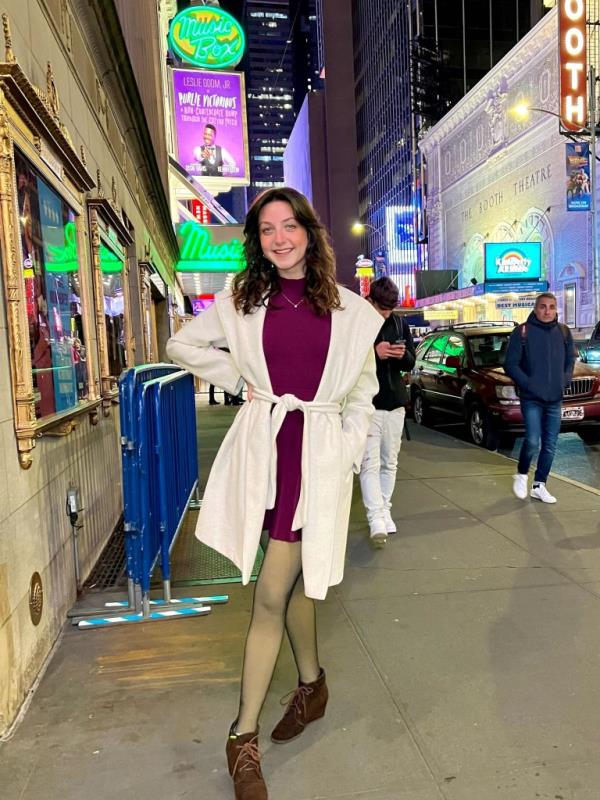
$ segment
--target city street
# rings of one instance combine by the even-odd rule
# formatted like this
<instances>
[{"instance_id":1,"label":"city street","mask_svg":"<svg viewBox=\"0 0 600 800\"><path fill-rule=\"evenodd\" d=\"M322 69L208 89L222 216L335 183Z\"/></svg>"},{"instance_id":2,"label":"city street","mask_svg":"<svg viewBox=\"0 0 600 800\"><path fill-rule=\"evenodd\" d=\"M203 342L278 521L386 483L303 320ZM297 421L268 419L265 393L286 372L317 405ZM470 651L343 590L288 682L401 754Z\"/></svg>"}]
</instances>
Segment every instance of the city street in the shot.
<instances>
[{"instance_id":1,"label":"city street","mask_svg":"<svg viewBox=\"0 0 600 800\"><path fill-rule=\"evenodd\" d=\"M600 445L590 446L584 444L576 433L564 433L559 436L557 451L553 465L553 472L557 474L593 487L600 490ZM512 448L499 448L500 453L517 459L523 438L518 436Z\"/></svg>"},{"instance_id":2,"label":"city street","mask_svg":"<svg viewBox=\"0 0 600 800\"><path fill-rule=\"evenodd\" d=\"M591 446L585 445L576 433L564 433L560 435L552 471L557 474L600 490L600 445ZM438 423L433 427L464 442L470 441L464 426L460 421L449 423ZM497 452L517 460L523 437L517 436L512 447L502 443ZM415 427L413 422L411 430Z\"/></svg>"},{"instance_id":3,"label":"city street","mask_svg":"<svg viewBox=\"0 0 600 800\"><path fill-rule=\"evenodd\" d=\"M523 800L538 798L597 800L599 779L597 706L600 698L597 670L600 567L598 520L600 494L557 478L551 484L559 505L517 500L511 494L512 461L427 428L412 426L413 439L403 445L392 513L400 531L380 552L370 547L358 484L353 499L345 578L319 606L320 649L332 696L325 717L288 746L271 744L268 734L281 713L279 699L292 688L295 675L289 646L284 646L262 717L261 742L265 775L272 800ZM107 792L125 798L223 800L233 797L224 757L225 735L236 708L240 664L252 599L252 590L228 583L229 604L215 607L207 617L82 632L68 624L23 722L0 751L0 782L3 800L100 800ZM199 444L204 477L233 413L222 407L199 409ZM181 536L192 537L195 518L192 513Z\"/></svg>"}]
</instances>

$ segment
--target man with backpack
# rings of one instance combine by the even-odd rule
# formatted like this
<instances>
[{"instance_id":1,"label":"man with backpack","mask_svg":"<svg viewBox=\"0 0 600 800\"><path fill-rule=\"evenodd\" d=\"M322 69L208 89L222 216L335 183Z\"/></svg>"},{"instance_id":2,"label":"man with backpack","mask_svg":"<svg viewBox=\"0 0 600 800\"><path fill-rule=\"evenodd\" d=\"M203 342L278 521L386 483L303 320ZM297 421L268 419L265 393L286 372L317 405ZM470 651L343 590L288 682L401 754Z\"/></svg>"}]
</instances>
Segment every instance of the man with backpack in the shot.
<instances>
[{"instance_id":1,"label":"man with backpack","mask_svg":"<svg viewBox=\"0 0 600 800\"><path fill-rule=\"evenodd\" d=\"M537 296L534 308L525 323L516 327L509 340L504 366L505 371L515 382L520 399L522 413L525 426L525 436L520 453L517 473L513 479L513 492L520 499L526 499L528 492L528 472L534 454L541 445L530 496L546 503L556 503L556 498L549 493L546 487L546 481L552 465L561 424L561 406L564 391L571 381L575 358L575 354L572 336L568 326L558 322L557 302L554 294L546 292Z\"/></svg>"}]
</instances>

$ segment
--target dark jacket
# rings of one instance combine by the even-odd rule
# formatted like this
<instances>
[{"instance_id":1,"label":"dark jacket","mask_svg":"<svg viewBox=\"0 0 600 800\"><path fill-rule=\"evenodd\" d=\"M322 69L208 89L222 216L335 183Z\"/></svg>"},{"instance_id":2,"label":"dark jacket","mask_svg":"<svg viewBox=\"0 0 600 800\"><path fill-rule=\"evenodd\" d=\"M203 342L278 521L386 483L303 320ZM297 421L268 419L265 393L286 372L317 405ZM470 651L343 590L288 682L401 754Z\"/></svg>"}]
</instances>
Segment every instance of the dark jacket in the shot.
<instances>
[{"instance_id":1,"label":"dark jacket","mask_svg":"<svg viewBox=\"0 0 600 800\"><path fill-rule=\"evenodd\" d=\"M406 351L402 359L392 358L380 359L375 350L377 375L379 386L379 391L372 401L376 410L385 410L390 411L408 404L409 398L407 387L401 373L410 371L415 363L415 348L409 325L405 319L393 313L385 320L375 341L375 345L383 341L394 343L398 339L405 339Z\"/></svg>"},{"instance_id":2,"label":"dark jacket","mask_svg":"<svg viewBox=\"0 0 600 800\"><path fill-rule=\"evenodd\" d=\"M571 381L575 358L574 346L570 330L556 321L549 323L540 322L533 311L524 325L517 326L510 337L504 365L505 372L515 381L521 398L538 400L545 402L558 402L562 399L564 391Z\"/></svg>"}]
</instances>

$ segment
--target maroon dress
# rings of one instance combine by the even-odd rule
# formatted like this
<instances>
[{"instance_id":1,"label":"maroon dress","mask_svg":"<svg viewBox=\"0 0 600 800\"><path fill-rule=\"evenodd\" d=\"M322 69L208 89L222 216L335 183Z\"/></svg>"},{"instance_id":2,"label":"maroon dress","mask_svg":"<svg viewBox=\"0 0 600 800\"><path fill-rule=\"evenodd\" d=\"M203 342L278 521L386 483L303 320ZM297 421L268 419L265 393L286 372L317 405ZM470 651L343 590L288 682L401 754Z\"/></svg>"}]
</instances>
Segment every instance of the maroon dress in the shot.
<instances>
[{"instance_id":1,"label":"maroon dress","mask_svg":"<svg viewBox=\"0 0 600 800\"><path fill-rule=\"evenodd\" d=\"M331 314L318 317L308 302L304 299L305 279L280 279L281 292L270 298L267 308L263 332L263 346L273 393L277 395L292 394L304 401L313 400L319 387L329 348L331 329ZM276 497L274 508L266 512L264 526L271 538L291 542L300 541L301 530L292 531L293 518L299 500L301 484L301 459L304 418L302 411L287 412L276 440L277 456Z\"/></svg>"}]
</instances>

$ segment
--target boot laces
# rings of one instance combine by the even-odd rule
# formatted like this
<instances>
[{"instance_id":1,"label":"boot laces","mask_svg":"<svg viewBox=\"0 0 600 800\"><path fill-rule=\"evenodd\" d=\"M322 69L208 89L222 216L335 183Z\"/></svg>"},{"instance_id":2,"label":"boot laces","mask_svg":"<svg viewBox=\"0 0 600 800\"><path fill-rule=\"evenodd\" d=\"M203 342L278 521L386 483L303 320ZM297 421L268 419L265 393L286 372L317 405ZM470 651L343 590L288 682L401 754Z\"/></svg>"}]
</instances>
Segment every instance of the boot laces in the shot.
<instances>
[{"instance_id":1,"label":"boot laces","mask_svg":"<svg viewBox=\"0 0 600 800\"><path fill-rule=\"evenodd\" d=\"M256 736L255 738L247 742L241 747L234 765L232 775L234 776L238 770L242 772L254 771L259 777L262 776L260 764L260 753L258 747L258 741Z\"/></svg>"},{"instance_id":2,"label":"boot laces","mask_svg":"<svg viewBox=\"0 0 600 800\"><path fill-rule=\"evenodd\" d=\"M299 715L306 714L306 702L309 696L313 693L314 689L313 687L306 685L300 685L280 699L280 704L283 706L289 704L285 714L292 712Z\"/></svg>"}]
</instances>

